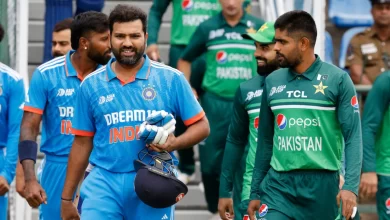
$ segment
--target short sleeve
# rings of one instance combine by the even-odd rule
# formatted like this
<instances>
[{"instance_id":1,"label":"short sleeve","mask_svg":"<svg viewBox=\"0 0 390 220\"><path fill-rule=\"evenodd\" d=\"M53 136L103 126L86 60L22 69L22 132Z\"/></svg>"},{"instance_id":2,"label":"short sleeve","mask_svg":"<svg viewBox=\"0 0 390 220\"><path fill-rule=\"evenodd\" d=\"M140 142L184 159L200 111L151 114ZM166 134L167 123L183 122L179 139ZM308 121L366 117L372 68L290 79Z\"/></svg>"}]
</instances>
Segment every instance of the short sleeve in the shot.
<instances>
[{"instance_id":1,"label":"short sleeve","mask_svg":"<svg viewBox=\"0 0 390 220\"><path fill-rule=\"evenodd\" d=\"M199 103L196 99L188 82L185 78L183 74L181 74L177 77L176 82L176 94L175 105L174 103L176 113L180 116L186 126L189 126L193 124L203 118L205 114Z\"/></svg>"},{"instance_id":2,"label":"short sleeve","mask_svg":"<svg viewBox=\"0 0 390 220\"><path fill-rule=\"evenodd\" d=\"M47 100L48 95L47 92L47 80L45 80L43 74L37 69L36 69L33 74L30 84L27 97L24 108L24 111L32 112L38 114L43 114Z\"/></svg>"},{"instance_id":3,"label":"short sleeve","mask_svg":"<svg viewBox=\"0 0 390 220\"><path fill-rule=\"evenodd\" d=\"M89 97L87 89L85 84L82 84L77 94L76 103L74 113L75 111L74 116L72 122L72 132L74 135L85 136L90 136L90 137L94 136L95 131L95 127L93 115L91 109Z\"/></svg>"}]
</instances>

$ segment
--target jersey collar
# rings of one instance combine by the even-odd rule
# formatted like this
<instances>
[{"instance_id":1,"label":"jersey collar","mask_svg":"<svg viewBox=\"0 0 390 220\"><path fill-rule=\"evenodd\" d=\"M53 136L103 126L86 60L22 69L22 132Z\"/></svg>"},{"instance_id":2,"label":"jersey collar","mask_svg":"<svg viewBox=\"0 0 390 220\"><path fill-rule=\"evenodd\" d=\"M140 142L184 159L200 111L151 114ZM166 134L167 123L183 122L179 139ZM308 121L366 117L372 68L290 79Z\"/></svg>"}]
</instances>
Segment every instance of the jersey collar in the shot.
<instances>
[{"instance_id":1,"label":"jersey collar","mask_svg":"<svg viewBox=\"0 0 390 220\"><path fill-rule=\"evenodd\" d=\"M247 25L247 20L248 20L246 11L245 10L244 8L243 10L243 14L239 22L236 26L239 24L242 24ZM219 14L219 18L222 25L226 25L230 26L227 22L221 11Z\"/></svg>"},{"instance_id":2,"label":"jersey collar","mask_svg":"<svg viewBox=\"0 0 390 220\"><path fill-rule=\"evenodd\" d=\"M311 81L314 79L322 65L322 62L319 56L316 54L315 56L316 58L312 65L302 74L298 74L294 72L291 68L289 68L288 81L292 81L293 80L298 76L303 76L309 80Z\"/></svg>"},{"instance_id":3,"label":"jersey collar","mask_svg":"<svg viewBox=\"0 0 390 220\"><path fill-rule=\"evenodd\" d=\"M77 76L77 72L73 66L71 62L71 58L70 60L71 55L75 52L75 50L71 50L65 55L66 57L65 61L66 75L67 77L72 76Z\"/></svg>"},{"instance_id":4,"label":"jersey collar","mask_svg":"<svg viewBox=\"0 0 390 220\"><path fill-rule=\"evenodd\" d=\"M144 59L144 63L140 70L137 72L135 78L138 79L144 80L148 79L148 78L150 71L150 67L151 63L150 60L146 54L143 55ZM113 71L111 67L111 64L116 61L116 58L114 57L113 56L107 64L106 66L107 80L107 81L111 81L112 79L117 78L116 74ZM127 82L125 82L121 81L118 77L118 79L121 83L123 85L134 81L134 80Z\"/></svg>"}]
</instances>

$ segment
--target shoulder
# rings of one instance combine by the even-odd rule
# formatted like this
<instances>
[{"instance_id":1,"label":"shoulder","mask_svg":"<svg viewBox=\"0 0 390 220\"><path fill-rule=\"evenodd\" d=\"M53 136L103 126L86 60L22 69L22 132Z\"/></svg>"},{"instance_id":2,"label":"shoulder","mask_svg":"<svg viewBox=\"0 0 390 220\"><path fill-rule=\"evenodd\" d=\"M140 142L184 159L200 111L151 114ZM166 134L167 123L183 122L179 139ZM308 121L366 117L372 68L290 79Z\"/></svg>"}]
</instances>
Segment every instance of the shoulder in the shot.
<instances>
[{"instance_id":1,"label":"shoulder","mask_svg":"<svg viewBox=\"0 0 390 220\"><path fill-rule=\"evenodd\" d=\"M279 69L274 71L266 77L265 82L267 84L267 88L268 86L273 84L277 81L279 81L283 79L286 79L288 74L289 74L289 69L287 68L279 68Z\"/></svg>"},{"instance_id":2,"label":"shoulder","mask_svg":"<svg viewBox=\"0 0 390 220\"><path fill-rule=\"evenodd\" d=\"M376 78L375 82L382 82L388 84L389 88L390 86L390 70L388 70L386 71L381 74Z\"/></svg>"},{"instance_id":3,"label":"shoulder","mask_svg":"<svg viewBox=\"0 0 390 220\"><path fill-rule=\"evenodd\" d=\"M153 75L157 74L157 76L166 77L170 76L173 77L179 77L183 75L183 73L176 69L161 63L150 60L151 65L150 74Z\"/></svg>"},{"instance_id":4,"label":"shoulder","mask_svg":"<svg viewBox=\"0 0 390 220\"><path fill-rule=\"evenodd\" d=\"M93 85L97 83L95 82L102 80L100 79L104 78L104 74L106 70L106 65L104 65L97 69L93 72L89 74L85 77L80 86L80 87L84 85L84 87L89 85Z\"/></svg>"},{"instance_id":5,"label":"shoulder","mask_svg":"<svg viewBox=\"0 0 390 220\"><path fill-rule=\"evenodd\" d=\"M11 81L15 81L16 82L22 80L22 76L14 70L6 65L0 62L0 74L2 75L6 75Z\"/></svg>"},{"instance_id":6,"label":"shoulder","mask_svg":"<svg viewBox=\"0 0 390 220\"><path fill-rule=\"evenodd\" d=\"M364 30L355 34L351 39L351 43L354 44L359 44L363 43L367 41L371 41L372 29L370 28L368 28Z\"/></svg>"},{"instance_id":7,"label":"shoulder","mask_svg":"<svg viewBox=\"0 0 390 220\"><path fill-rule=\"evenodd\" d=\"M326 62L322 62L322 65L320 69L319 74L324 75L322 74L326 74L332 77L336 78L340 78L349 77L348 73L342 69L330 63Z\"/></svg>"},{"instance_id":8,"label":"shoulder","mask_svg":"<svg viewBox=\"0 0 390 220\"><path fill-rule=\"evenodd\" d=\"M44 63L37 67L36 72L37 70L41 73L46 73L51 72L59 68L63 68L63 67L65 64L65 56L61 56L53 59L49 61Z\"/></svg>"},{"instance_id":9,"label":"shoulder","mask_svg":"<svg viewBox=\"0 0 390 220\"><path fill-rule=\"evenodd\" d=\"M255 25L259 27L265 23L266 22L262 19L255 16L251 14L247 14L247 20L255 23Z\"/></svg>"}]
</instances>

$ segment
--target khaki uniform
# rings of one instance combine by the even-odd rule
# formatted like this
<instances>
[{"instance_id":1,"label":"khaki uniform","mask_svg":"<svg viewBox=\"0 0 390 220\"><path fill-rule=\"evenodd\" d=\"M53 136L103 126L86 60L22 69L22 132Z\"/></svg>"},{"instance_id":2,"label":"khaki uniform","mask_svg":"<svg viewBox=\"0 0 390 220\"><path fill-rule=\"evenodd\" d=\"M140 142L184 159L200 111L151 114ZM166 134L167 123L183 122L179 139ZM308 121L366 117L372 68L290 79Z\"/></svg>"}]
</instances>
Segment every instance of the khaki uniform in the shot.
<instances>
[{"instance_id":1,"label":"khaki uniform","mask_svg":"<svg viewBox=\"0 0 390 220\"><path fill-rule=\"evenodd\" d=\"M350 67L353 64L357 64L362 65L363 69L363 74L367 75L368 79L373 83L378 75L379 75L390 67L390 38L386 41L381 41L376 35L375 30L371 28L367 28L366 30L355 35L350 42L350 44L347 53L346 64L346 68Z\"/></svg>"}]
</instances>

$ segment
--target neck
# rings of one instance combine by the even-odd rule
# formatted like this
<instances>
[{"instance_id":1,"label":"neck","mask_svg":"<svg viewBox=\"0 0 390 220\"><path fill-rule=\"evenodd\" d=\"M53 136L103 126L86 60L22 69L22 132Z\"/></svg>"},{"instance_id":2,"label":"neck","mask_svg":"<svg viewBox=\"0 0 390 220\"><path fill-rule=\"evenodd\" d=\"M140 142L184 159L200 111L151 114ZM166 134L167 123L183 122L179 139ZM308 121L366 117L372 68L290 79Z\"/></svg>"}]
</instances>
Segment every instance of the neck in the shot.
<instances>
[{"instance_id":1,"label":"neck","mask_svg":"<svg viewBox=\"0 0 390 220\"><path fill-rule=\"evenodd\" d=\"M389 39L390 35L390 25L384 26L379 26L378 24L374 24L374 28L376 33L378 37L381 41L385 41Z\"/></svg>"},{"instance_id":2,"label":"neck","mask_svg":"<svg viewBox=\"0 0 390 220\"><path fill-rule=\"evenodd\" d=\"M78 50L71 55L71 60L72 64L76 71L78 75L82 77L83 78L95 70L98 64L94 61L89 58L86 54L83 54Z\"/></svg>"},{"instance_id":3,"label":"neck","mask_svg":"<svg viewBox=\"0 0 390 220\"><path fill-rule=\"evenodd\" d=\"M144 57L141 57L138 62L133 65L126 65L122 64L117 61L112 64L112 68L114 72L115 72L118 77L119 74L119 76L127 81L128 79L133 78L143 65L145 60Z\"/></svg>"},{"instance_id":4,"label":"neck","mask_svg":"<svg viewBox=\"0 0 390 220\"><path fill-rule=\"evenodd\" d=\"M299 74L302 74L315 62L316 58L314 52L315 51L311 51L307 56L303 58L302 62L294 68L294 71Z\"/></svg>"},{"instance_id":5,"label":"neck","mask_svg":"<svg viewBox=\"0 0 390 220\"><path fill-rule=\"evenodd\" d=\"M236 14L231 16L226 14L223 10L222 13L226 21L230 26L234 26L239 23L240 20L243 15L243 9L242 9Z\"/></svg>"}]
</instances>

